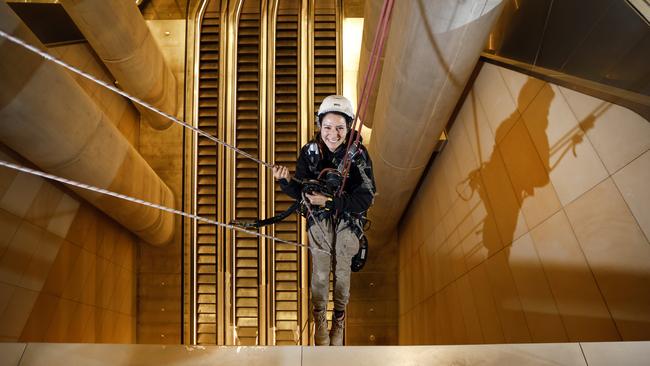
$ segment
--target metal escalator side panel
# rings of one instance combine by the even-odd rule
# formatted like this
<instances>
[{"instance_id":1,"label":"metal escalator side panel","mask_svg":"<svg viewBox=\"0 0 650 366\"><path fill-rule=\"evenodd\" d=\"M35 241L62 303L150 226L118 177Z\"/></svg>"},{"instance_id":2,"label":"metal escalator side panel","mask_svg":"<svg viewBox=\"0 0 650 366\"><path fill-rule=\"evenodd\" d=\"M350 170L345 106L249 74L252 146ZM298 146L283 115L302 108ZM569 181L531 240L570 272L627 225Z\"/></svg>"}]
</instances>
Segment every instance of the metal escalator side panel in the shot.
<instances>
[{"instance_id":1,"label":"metal escalator side panel","mask_svg":"<svg viewBox=\"0 0 650 366\"><path fill-rule=\"evenodd\" d=\"M218 293L219 287L218 262L221 255L218 238L220 230L214 226L201 222L196 222L195 231L195 274L195 340L197 344L213 345L218 343L218 325L220 320L218 316ZM198 128L215 136L220 136L218 123L219 113L219 100L220 30L220 12L213 9L215 5L219 7L218 1L212 0L207 4L200 20L200 28L198 44L198 76L196 122ZM196 136L195 151L195 210L198 215L214 220L221 220L217 198L221 189L219 175L219 149L215 142L201 136Z\"/></svg>"},{"instance_id":2,"label":"metal escalator side panel","mask_svg":"<svg viewBox=\"0 0 650 366\"><path fill-rule=\"evenodd\" d=\"M290 167L294 166L300 146L300 137L301 125L299 115L300 109L298 84L299 80L298 69L299 44L298 39L299 11L297 7L287 6L290 1L280 3L276 20L275 35L275 64L273 153L274 161L278 164ZM275 332L275 345L297 345L301 343L303 317L301 310L302 304L301 277L301 250L292 246L280 244L273 248L273 324ZM299 216L292 215L283 221L274 225L272 234L286 240L301 241L301 225ZM273 196L273 215L278 214L290 206L295 201L286 195L275 185Z\"/></svg>"},{"instance_id":3,"label":"metal escalator side panel","mask_svg":"<svg viewBox=\"0 0 650 366\"><path fill-rule=\"evenodd\" d=\"M260 64L259 47L260 19L259 8L256 12L250 11L254 8L245 4L238 25L236 74L237 78L236 97L235 146L254 156L260 156L260 112L260 95L259 84ZM233 266L234 286L233 302L234 310L234 323L236 331L236 345L260 345L260 298L264 296L260 288L260 239L236 232L234 236ZM234 181L232 188L235 194L234 215L235 220L254 220L260 217L260 189L259 185L260 167L254 162L239 155L235 158Z\"/></svg>"}]
</instances>

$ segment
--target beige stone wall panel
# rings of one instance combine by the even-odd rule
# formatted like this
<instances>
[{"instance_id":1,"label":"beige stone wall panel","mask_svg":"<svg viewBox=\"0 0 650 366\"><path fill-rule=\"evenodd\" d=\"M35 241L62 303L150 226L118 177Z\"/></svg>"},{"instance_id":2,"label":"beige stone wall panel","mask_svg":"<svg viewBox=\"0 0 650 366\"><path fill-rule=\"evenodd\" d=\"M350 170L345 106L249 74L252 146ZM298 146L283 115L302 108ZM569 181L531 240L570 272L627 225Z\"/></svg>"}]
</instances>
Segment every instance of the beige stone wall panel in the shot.
<instances>
[{"instance_id":1,"label":"beige stone wall panel","mask_svg":"<svg viewBox=\"0 0 650 366\"><path fill-rule=\"evenodd\" d=\"M0 341L65 342L133 342L135 330L135 276L133 264L136 240L135 236L61 185L41 178L0 168L0 262ZM28 163L0 142L0 159L21 164ZM110 338L95 332L95 325L101 329L112 328Z\"/></svg>"},{"instance_id":2,"label":"beige stone wall panel","mask_svg":"<svg viewBox=\"0 0 650 366\"><path fill-rule=\"evenodd\" d=\"M490 64L484 64L449 133L449 143L432 165L403 217L399 230L399 344L442 343L562 342L570 341L639 340L648 339L650 279L647 227L650 203L646 189L650 156L647 149L648 122L625 108L572 91ZM461 305L463 322L459 318L455 303ZM422 324L434 323L433 332Z\"/></svg>"}]
</instances>

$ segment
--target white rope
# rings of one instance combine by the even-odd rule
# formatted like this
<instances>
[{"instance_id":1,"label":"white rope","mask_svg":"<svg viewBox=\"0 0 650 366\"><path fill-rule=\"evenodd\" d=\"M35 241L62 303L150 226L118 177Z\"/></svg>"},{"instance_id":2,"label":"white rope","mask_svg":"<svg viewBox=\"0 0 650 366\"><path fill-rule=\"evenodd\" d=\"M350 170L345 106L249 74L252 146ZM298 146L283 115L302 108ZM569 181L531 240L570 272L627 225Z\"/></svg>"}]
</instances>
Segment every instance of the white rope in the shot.
<instances>
[{"instance_id":1,"label":"white rope","mask_svg":"<svg viewBox=\"0 0 650 366\"><path fill-rule=\"evenodd\" d=\"M47 53L27 43L20 39L0 30L0 36L12 42L21 46L34 53L63 67L124 97L139 105L152 111L182 126L195 132L200 135L237 152L238 153L256 162L269 168L273 168L273 164L267 163L234 146L227 143L167 113L160 110L137 98L130 95L114 86L103 81L62 61Z\"/></svg>"},{"instance_id":2,"label":"white rope","mask_svg":"<svg viewBox=\"0 0 650 366\"><path fill-rule=\"evenodd\" d=\"M223 223L192 214L136 198L104 189L57 176L15 164L0 160L0 165L7 168L59 182L68 185L87 190L115 197L124 200L182 216L190 218L207 223L223 227L227 229L239 231L252 235L268 239L297 247L324 252L330 255L330 253L324 250L306 245L281 239L268 235L259 233L232 225Z\"/></svg>"}]
</instances>

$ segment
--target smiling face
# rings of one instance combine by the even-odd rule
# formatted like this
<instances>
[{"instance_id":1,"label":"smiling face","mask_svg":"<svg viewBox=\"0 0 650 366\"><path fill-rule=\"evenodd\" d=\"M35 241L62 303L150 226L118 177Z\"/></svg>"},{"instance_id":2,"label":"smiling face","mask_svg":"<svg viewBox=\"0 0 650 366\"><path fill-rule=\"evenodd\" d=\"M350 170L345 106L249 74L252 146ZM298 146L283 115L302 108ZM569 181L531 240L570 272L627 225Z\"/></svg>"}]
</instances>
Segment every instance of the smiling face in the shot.
<instances>
[{"instance_id":1,"label":"smiling face","mask_svg":"<svg viewBox=\"0 0 650 366\"><path fill-rule=\"evenodd\" d=\"M330 151L334 151L345 141L345 137L347 133L347 127L345 118L339 114L333 113L327 113L323 118L321 122L321 137Z\"/></svg>"}]
</instances>

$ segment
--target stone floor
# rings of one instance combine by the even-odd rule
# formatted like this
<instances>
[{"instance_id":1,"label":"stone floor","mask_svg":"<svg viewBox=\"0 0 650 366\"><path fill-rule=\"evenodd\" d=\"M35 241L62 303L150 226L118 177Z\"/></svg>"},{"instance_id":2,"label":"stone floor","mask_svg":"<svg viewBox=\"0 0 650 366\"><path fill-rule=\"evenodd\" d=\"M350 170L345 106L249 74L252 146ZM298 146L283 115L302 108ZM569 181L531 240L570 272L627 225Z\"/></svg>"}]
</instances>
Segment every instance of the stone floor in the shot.
<instances>
[{"instance_id":1,"label":"stone floor","mask_svg":"<svg viewBox=\"0 0 650 366\"><path fill-rule=\"evenodd\" d=\"M492 345L418 346L334 347L304 347L296 346L276 347L192 346L86 344L20 343L0 343L0 366L31 365L161 365L328 365L344 366L407 365L585 365L589 366L612 365L650 365L650 342L608 342L602 343L511 344Z\"/></svg>"}]
</instances>

